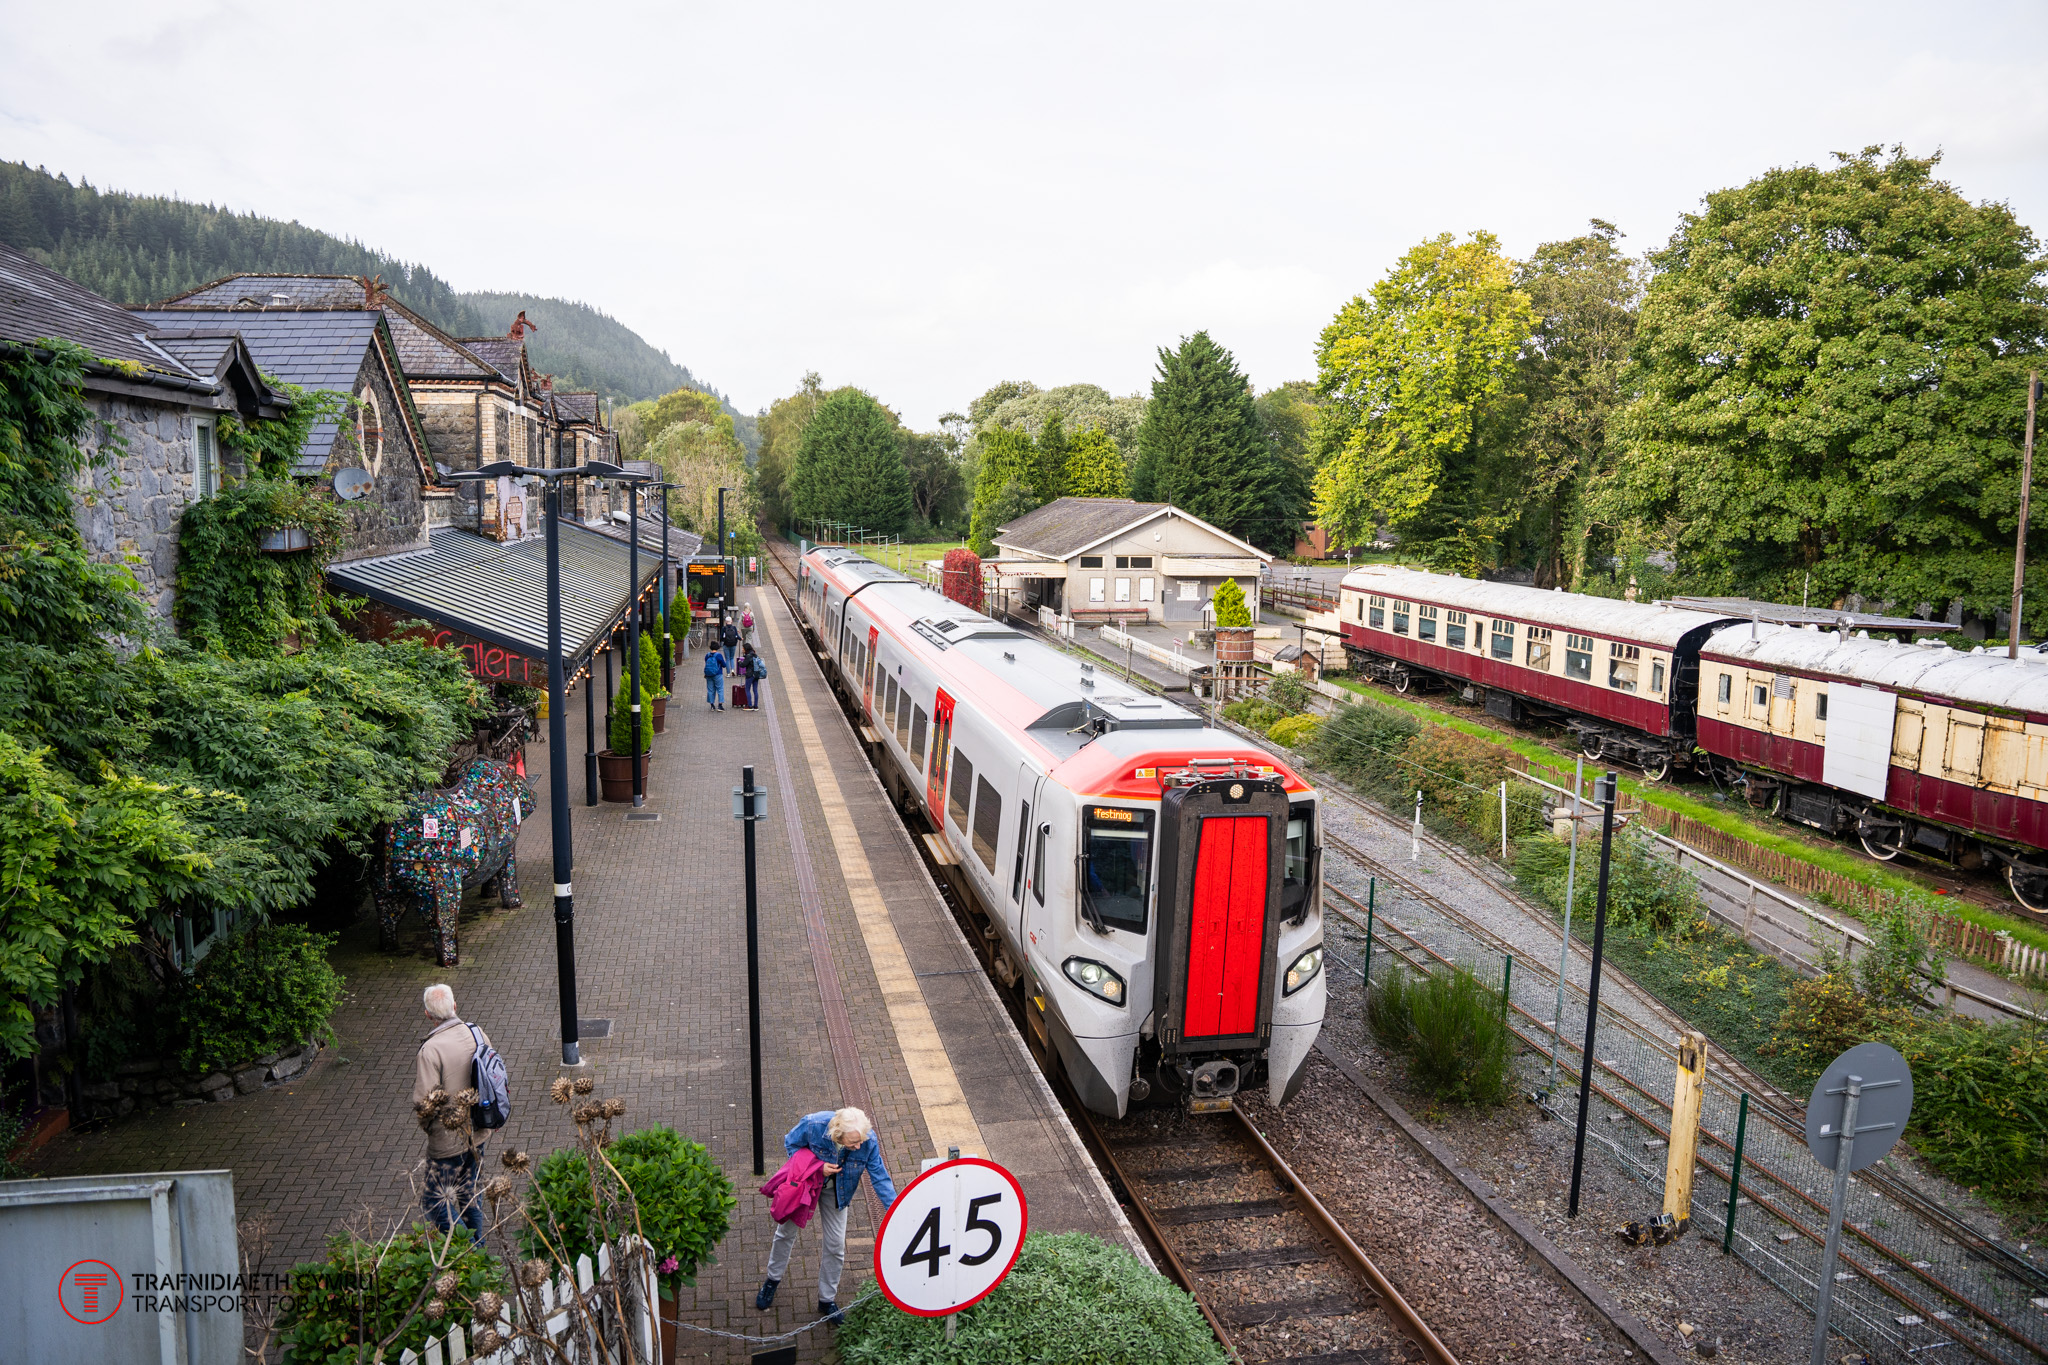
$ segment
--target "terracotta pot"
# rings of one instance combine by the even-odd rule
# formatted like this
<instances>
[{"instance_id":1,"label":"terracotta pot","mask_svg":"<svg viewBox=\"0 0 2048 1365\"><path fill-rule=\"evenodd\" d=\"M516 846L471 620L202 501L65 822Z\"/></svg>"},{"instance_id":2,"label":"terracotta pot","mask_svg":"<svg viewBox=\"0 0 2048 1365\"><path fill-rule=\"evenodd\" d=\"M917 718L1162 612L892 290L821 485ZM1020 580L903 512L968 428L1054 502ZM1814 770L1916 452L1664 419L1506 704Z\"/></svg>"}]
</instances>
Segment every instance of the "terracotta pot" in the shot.
<instances>
[{"instance_id":1,"label":"terracotta pot","mask_svg":"<svg viewBox=\"0 0 2048 1365\"><path fill-rule=\"evenodd\" d=\"M597 754L602 799L607 802L630 803L633 797L633 763L631 754L617 754L607 749ZM651 758L651 751L641 754L641 779L643 790Z\"/></svg>"},{"instance_id":2,"label":"terracotta pot","mask_svg":"<svg viewBox=\"0 0 2048 1365\"><path fill-rule=\"evenodd\" d=\"M665 696L657 696L652 698L652 728L654 733L659 734L665 731L665 715L669 698Z\"/></svg>"}]
</instances>

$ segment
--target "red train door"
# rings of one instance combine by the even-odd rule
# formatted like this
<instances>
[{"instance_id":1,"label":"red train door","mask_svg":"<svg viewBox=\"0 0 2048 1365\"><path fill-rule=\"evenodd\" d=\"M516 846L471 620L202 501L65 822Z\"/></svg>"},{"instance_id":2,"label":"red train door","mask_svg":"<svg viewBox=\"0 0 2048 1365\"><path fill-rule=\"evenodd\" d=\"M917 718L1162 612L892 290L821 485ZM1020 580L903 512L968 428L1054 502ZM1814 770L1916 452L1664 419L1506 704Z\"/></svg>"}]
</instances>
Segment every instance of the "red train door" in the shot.
<instances>
[{"instance_id":1,"label":"red train door","mask_svg":"<svg viewBox=\"0 0 2048 1365\"><path fill-rule=\"evenodd\" d=\"M863 671L863 711L871 721L873 717L873 698L874 682L878 667L877 653L878 637L878 628L871 625L868 631L867 659Z\"/></svg>"},{"instance_id":2,"label":"red train door","mask_svg":"<svg viewBox=\"0 0 2048 1365\"><path fill-rule=\"evenodd\" d=\"M927 770L927 803L935 827L944 829L945 795L950 748L950 736L955 700L940 689L935 697L930 759Z\"/></svg>"},{"instance_id":3,"label":"red train door","mask_svg":"<svg viewBox=\"0 0 2048 1365\"><path fill-rule=\"evenodd\" d=\"M1270 823L1266 815L1204 818L1201 822L1190 903L1184 1036L1190 1039L1248 1034L1257 1029L1265 937Z\"/></svg>"}]
</instances>

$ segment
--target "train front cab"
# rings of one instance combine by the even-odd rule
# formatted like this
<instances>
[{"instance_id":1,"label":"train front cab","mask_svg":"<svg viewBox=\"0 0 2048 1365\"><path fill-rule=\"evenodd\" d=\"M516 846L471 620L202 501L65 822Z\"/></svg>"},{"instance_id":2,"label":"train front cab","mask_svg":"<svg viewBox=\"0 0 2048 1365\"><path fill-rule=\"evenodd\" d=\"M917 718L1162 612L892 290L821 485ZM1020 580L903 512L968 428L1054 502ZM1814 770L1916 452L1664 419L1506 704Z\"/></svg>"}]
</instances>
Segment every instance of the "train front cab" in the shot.
<instances>
[{"instance_id":1,"label":"train front cab","mask_svg":"<svg viewBox=\"0 0 2048 1365\"><path fill-rule=\"evenodd\" d=\"M1156 811L1095 805L1083 808L1091 828L1118 814L1156 825L1157 870L1147 992L1132 1002L1150 1006L1150 1027L1137 1037L1076 1037L1056 1019L1050 1021L1063 1066L1085 1104L1098 1112L1122 1115L1130 1102L1181 1100L1198 1109L1221 1108L1238 1090L1263 1081L1274 1104L1283 1103L1298 1090L1325 1011L1320 917L1312 917L1319 887L1313 802L1289 795L1282 780L1241 773L1199 780L1167 790ZM1099 856L1084 852L1081 873L1107 892L1114 888L1095 868ZM1114 837L1115 825L1094 832Z\"/></svg>"}]
</instances>

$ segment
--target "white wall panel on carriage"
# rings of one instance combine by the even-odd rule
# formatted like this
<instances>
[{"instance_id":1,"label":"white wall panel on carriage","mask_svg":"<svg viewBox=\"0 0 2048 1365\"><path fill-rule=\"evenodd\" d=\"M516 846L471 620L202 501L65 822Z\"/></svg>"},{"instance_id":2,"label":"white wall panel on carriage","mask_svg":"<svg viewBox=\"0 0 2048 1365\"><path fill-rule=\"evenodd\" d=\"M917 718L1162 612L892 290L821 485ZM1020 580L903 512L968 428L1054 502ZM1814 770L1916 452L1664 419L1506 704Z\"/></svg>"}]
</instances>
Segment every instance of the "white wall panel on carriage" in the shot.
<instances>
[{"instance_id":1,"label":"white wall panel on carriage","mask_svg":"<svg viewBox=\"0 0 2048 1365\"><path fill-rule=\"evenodd\" d=\"M1897 702L1896 694L1870 684L1829 687L1822 779L1827 785L1881 800L1886 796Z\"/></svg>"},{"instance_id":2,"label":"white wall panel on carriage","mask_svg":"<svg viewBox=\"0 0 2048 1365\"><path fill-rule=\"evenodd\" d=\"M1463 578L1403 568L1368 566L1349 573L1342 582L1342 594L1370 594L1438 604L1488 616L1671 649L1691 631L1729 618L1679 608ZM1347 624L1358 623L1356 603L1340 604L1340 618Z\"/></svg>"}]
</instances>

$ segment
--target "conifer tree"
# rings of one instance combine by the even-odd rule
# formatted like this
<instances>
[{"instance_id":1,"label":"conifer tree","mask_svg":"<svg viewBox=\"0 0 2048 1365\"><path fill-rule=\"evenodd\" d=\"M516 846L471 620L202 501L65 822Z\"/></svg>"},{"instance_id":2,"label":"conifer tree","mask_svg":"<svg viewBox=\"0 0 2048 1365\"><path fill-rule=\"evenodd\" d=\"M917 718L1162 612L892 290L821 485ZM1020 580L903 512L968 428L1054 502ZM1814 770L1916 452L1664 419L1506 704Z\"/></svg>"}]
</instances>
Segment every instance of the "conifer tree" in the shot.
<instances>
[{"instance_id":1,"label":"conifer tree","mask_svg":"<svg viewBox=\"0 0 2048 1365\"><path fill-rule=\"evenodd\" d=\"M1125 496L1126 486L1123 460L1114 441L1102 427L1096 426L1081 431L1073 437L1066 461L1063 485L1065 495L1070 497L1119 498Z\"/></svg>"},{"instance_id":2,"label":"conifer tree","mask_svg":"<svg viewBox=\"0 0 2048 1365\"><path fill-rule=\"evenodd\" d=\"M1243 627L1252 625L1251 613L1243 590L1234 578L1225 578L1217 586L1212 597L1212 605L1215 627Z\"/></svg>"},{"instance_id":3,"label":"conifer tree","mask_svg":"<svg viewBox=\"0 0 2048 1365\"><path fill-rule=\"evenodd\" d=\"M1143 500L1165 501L1261 548L1283 550L1291 544L1300 524L1302 492L1287 463L1276 458L1258 416L1250 387L1228 351L1199 331L1172 350L1160 349L1158 370L1138 438L1140 455L1131 480L1133 495Z\"/></svg>"},{"instance_id":4,"label":"conifer tree","mask_svg":"<svg viewBox=\"0 0 2048 1365\"><path fill-rule=\"evenodd\" d=\"M1065 493L1065 472L1071 445L1064 431L1063 419L1059 411L1055 410L1046 417L1037 441L1038 454L1036 492L1041 504L1053 501Z\"/></svg>"},{"instance_id":5,"label":"conifer tree","mask_svg":"<svg viewBox=\"0 0 2048 1365\"><path fill-rule=\"evenodd\" d=\"M788 481L791 512L798 520L825 519L849 522L881 533L905 529L915 512L909 481L890 415L874 398L857 390L841 388L824 397L802 433Z\"/></svg>"},{"instance_id":6,"label":"conifer tree","mask_svg":"<svg viewBox=\"0 0 2048 1365\"><path fill-rule=\"evenodd\" d=\"M998 428L984 430L979 471L975 487L969 543L977 554L985 556L993 550L993 534L1003 524L1041 504L1036 495L1038 484L1038 449L1022 429Z\"/></svg>"}]
</instances>

